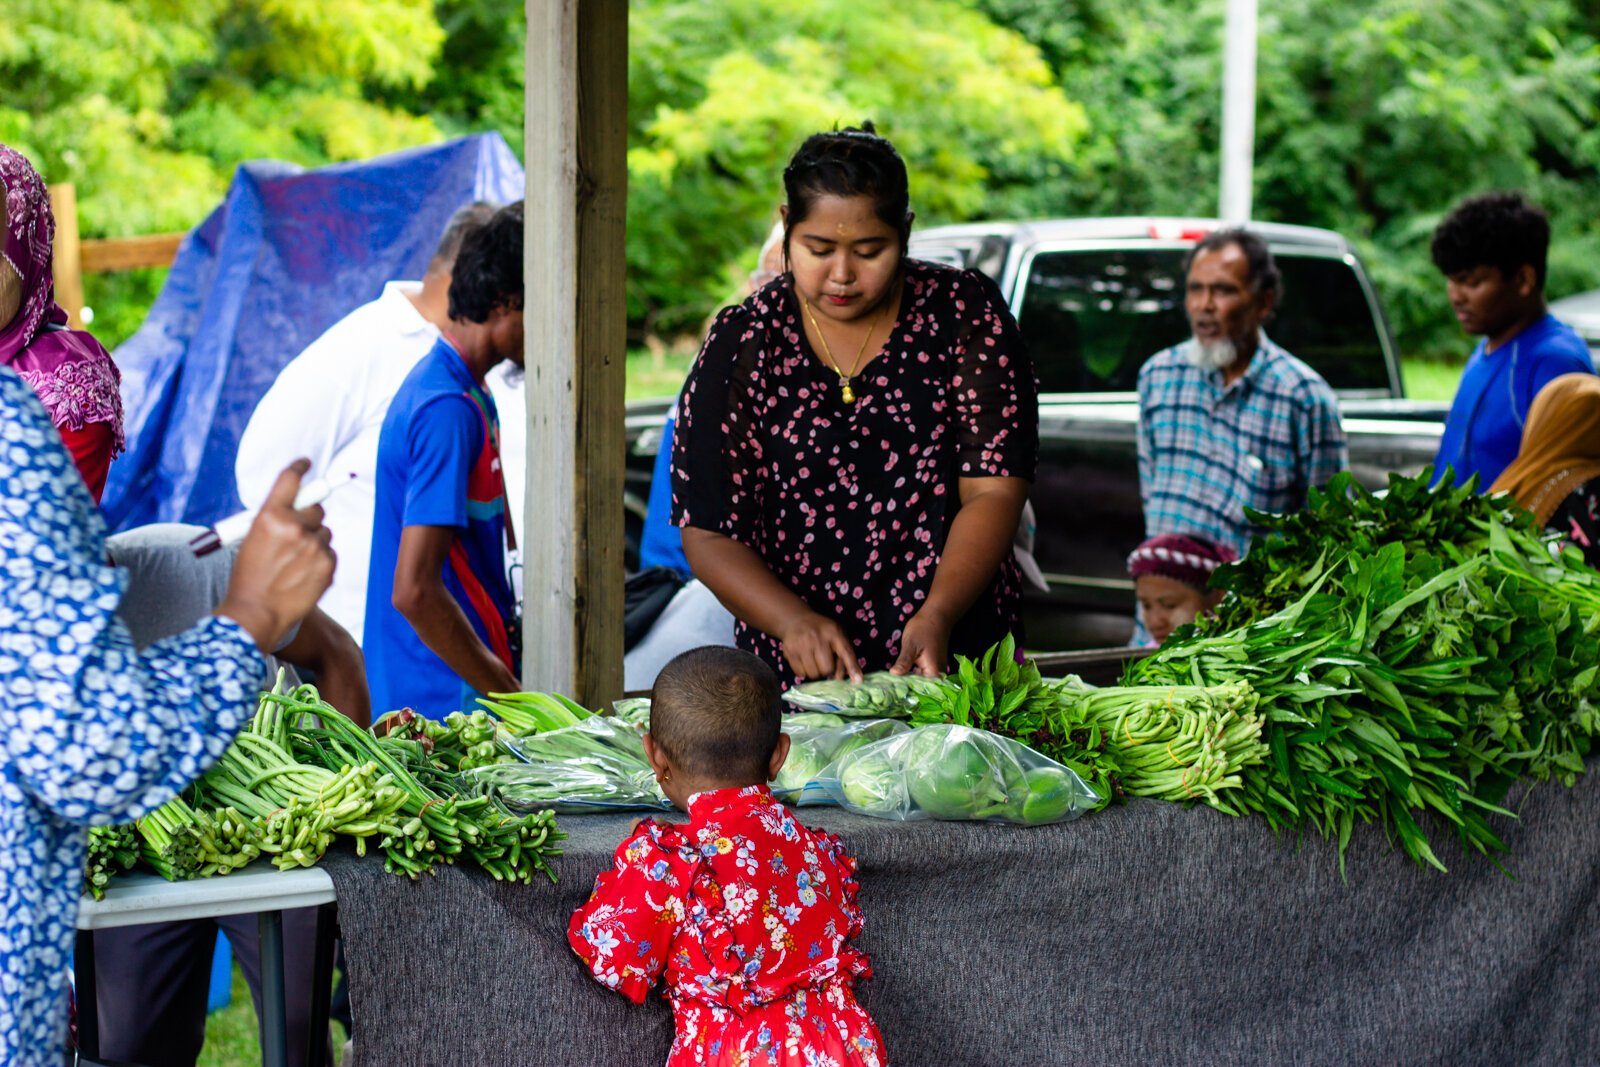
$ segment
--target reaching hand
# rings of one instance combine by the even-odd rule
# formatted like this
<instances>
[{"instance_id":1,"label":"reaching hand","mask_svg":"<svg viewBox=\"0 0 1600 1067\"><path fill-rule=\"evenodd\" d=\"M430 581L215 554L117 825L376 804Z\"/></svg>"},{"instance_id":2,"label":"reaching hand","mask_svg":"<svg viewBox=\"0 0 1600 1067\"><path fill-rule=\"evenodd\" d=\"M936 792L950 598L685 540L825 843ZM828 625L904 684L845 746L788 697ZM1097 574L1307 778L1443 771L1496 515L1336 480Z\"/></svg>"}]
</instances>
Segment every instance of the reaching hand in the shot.
<instances>
[{"instance_id":1,"label":"reaching hand","mask_svg":"<svg viewBox=\"0 0 1600 1067\"><path fill-rule=\"evenodd\" d=\"M323 511L319 504L297 512L292 506L310 462L301 458L279 476L240 547L226 596L216 613L235 619L248 631L262 652L273 652L291 625L303 618L312 609L331 582L336 560L330 547L331 533L322 525Z\"/></svg>"},{"instance_id":2,"label":"reaching hand","mask_svg":"<svg viewBox=\"0 0 1600 1067\"><path fill-rule=\"evenodd\" d=\"M849 638L835 621L814 612L806 612L798 617L778 635L789 666L799 679L842 678L848 676L852 681L859 682L863 676Z\"/></svg>"},{"instance_id":3,"label":"reaching hand","mask_svg":"<svg viewBox=\"0 0 1600 1067\"><path fill-rule=\"evenodd\" d=\"M948 654L948 643L951 626L940 617L926 611L918 611L907 623L902 635L900 654L891 669L892 673L902 675L914 672L927 677L938 677L945 673Z\"/></svg>"}]
</instances>

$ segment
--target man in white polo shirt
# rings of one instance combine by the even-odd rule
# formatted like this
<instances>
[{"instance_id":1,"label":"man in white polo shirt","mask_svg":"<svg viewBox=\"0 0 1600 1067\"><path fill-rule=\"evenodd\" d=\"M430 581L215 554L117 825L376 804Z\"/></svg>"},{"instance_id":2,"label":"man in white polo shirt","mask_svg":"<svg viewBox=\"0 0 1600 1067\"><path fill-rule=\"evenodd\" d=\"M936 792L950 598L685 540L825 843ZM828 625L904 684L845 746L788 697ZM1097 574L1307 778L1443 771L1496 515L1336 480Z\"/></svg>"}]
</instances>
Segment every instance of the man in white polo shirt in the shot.
<instances>
[{"instance_id":1,"label":"man in white polo shirt","mask_svg":"<svg viewBox=\"0 0 1600 1067\"><path fill-rule=\"evenodd\" d=\"M378 298L350 312L286 365L253 413L240 441L235 468L238 494L246 507L259 506L288 459L304 455L312 461L312 474L337 483L353 474L354 480L323 503L326 524L340 555L340 566L318 606L360 642L363 634L374 508L377 447L384 418L401 383L439 338L439 325L448 319L447 298L453 266L463 238L494 215L495 205L479 202L460 209L448 222L421 282L392 281ZM487 380L505 428L502 457L510 514L520 517L525 471L525 403L521 384L499 367Z\"/></svg>"}]
</instances>

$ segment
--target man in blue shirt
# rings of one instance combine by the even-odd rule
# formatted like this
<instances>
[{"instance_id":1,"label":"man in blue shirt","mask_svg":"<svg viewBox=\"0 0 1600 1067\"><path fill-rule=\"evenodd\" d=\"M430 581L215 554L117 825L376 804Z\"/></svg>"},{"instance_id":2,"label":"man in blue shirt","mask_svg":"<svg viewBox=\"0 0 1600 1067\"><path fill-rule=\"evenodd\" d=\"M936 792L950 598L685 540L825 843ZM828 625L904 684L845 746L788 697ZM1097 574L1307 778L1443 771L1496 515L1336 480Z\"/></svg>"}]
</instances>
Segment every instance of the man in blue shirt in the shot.
<instances>
[{"instance_id":1,"label":"man in blue shirt","mask_svg":"<svg viewBox=\"0 0 1600 1067\"><path fill-rule=\"evenodd\" d=\"M1545 384L1565 374L1595 372L1586 346L1573 330L1547 313L1544 290L1550 224L1542 211L1517 193L1490 193L1463 201L1437 227L1430 246L1434 263L1446 277L1449 301L1465 332L1483 337L1469 358L1448 416L1434 467L1433 481L1436 485L1449 467L1458 486L1477 474L1479 491L1488 488L1519 452L1523 424L1532 401Z\"/></svg>"},{"instance_id":2,"label":"man in blue shirt","mask_svg":"<svg viewBox=\"0 0 1600 1067\"><path fill-rule=\"evenodd\" d=\"M471 706L477 695L520 688L509 642L514 610L506 563L508 524L500 459L498 414L485 382L486 373L506 359L523 364L523 204L503 208L462 242L448 292L448 320L432 350L413 369L392 401L379 438L371 566L367 596L364 649L374 714L406 706L434 718Z\"/></svg>"}]
</instances>

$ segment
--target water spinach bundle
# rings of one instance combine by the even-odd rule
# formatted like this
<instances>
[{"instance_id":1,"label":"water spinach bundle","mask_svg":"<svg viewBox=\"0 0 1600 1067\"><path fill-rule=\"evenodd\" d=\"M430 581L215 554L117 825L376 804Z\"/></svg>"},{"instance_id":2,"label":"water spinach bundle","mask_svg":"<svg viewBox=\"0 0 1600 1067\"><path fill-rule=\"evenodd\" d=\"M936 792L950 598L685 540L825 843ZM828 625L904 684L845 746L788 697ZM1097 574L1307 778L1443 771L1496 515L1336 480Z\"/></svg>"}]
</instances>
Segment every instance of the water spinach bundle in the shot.
<instances>
[{"instance_id":1,"label":"water spinach bundle","mask_svg":"<svg viewBox=\"0 0 1600 1067\"><path fill-rule=\"evenodd\" d=\"M1427 811L1452 829L1466 850L1493 856L1506 848L1488 819L1503 814L1507 791L1518 779L1575 781L1600 721L1600 577L1570 551L1554 556L1540 530L1505 497L1485 498L1453 486L1429 491L1426 472L1417 478L1392 477L1389 491L1379 498L1342 474L1293 516L1251 515L1267 530L1240 564L1220 569L1216 581L1232 593L1215 620L1175 634L1156 654L1129 667L1126 681L1136 685L1246 683L1259 695L1269 759L1244 768L1237 804L1281 827L1311 827L1338 842L1341 864L1356 823L1377 823L1414 860L1443 870L1421 816Z\"/></svg>"}]
</instances>

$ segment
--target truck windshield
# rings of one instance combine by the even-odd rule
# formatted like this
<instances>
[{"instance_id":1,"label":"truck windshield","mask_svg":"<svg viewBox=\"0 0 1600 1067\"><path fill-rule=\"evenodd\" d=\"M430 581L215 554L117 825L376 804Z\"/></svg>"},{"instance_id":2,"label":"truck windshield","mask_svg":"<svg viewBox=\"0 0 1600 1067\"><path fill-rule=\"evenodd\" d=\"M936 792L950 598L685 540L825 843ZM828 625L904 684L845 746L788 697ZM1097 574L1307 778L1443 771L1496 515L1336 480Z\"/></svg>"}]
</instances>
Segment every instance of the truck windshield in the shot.
<instances>
[{"instance_id":1,"label":"truck windshield","mask_svg":"<svg viewBox=\"0 0 1600 1067\"><path fill-rule=\"evenodd\" d=\"M1060 251L1038 254L1031 263L1018 319L1034 360L1042 393L1122 392L1135 390L1138 370L1146 358L1190 336L1183 304L1185 249ZM1265 329L1274 341L1319 371L1335 390L1388 391L1390 386L1376 316L1353 268L1341 260L1281 254L1276 258L1283 278L1284 301Z\"/></svg>"}]
</instances>

